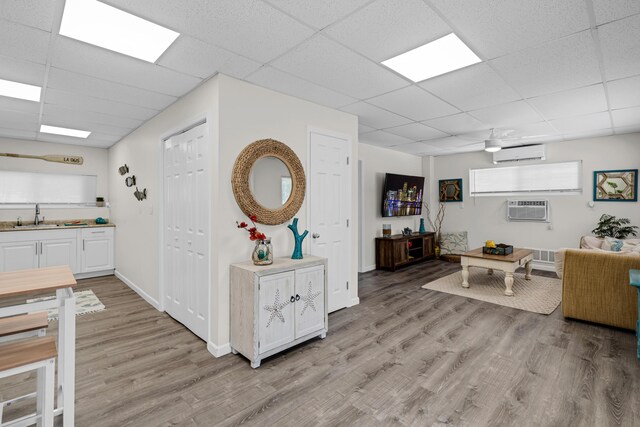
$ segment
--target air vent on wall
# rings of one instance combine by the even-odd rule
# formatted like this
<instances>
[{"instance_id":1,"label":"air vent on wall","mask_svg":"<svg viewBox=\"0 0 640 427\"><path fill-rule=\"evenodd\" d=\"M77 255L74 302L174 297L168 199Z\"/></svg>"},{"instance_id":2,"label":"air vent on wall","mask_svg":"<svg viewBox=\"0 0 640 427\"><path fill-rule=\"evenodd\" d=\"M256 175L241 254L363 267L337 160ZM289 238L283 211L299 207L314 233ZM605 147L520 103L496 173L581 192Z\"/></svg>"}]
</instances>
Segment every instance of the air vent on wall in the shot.
<instances>
[{"instance_id":1,"label":"air vent on wall","mask_svg":"<svg viewBox=\"0 0 640 427\"><path fill-rule=\"evenodd\" d=\"M510 221L537 222L549 222L549 202L546 200L509 200L507 204L507 220Z\"/></svg>"},{"instance_id":2,"label":"air vent on wall","mask_svg":"<svg viewBox=\"0 0 640 427\"><path fill-rule=\"evenodd\" d=\"M509 148L505 148L497 152L493 153L493 164L531 160L545 160L545 146L541 144L539 145L532 145Z\"/></svg>"}]
</instances>

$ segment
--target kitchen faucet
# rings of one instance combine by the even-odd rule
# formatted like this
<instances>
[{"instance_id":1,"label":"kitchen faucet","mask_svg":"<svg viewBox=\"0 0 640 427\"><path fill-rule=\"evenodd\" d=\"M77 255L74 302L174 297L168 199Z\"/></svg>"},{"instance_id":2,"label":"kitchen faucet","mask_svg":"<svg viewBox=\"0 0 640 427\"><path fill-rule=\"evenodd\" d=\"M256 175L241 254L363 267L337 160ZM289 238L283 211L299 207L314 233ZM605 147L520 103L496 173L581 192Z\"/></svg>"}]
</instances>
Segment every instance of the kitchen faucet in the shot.
<instances>
[{"instance_id":1,"label":"kitchen faucet","mask_svg":"<svg viewBox=\"0 0 640 427\"><path fill-rule=\"evenodd\" d=\"M39 218L40 210L39 204L36 204L35 207L35 214L34 225L38 225L42 222L44 221L44 217L41 219Z\"/></svg>"}]
</instances>

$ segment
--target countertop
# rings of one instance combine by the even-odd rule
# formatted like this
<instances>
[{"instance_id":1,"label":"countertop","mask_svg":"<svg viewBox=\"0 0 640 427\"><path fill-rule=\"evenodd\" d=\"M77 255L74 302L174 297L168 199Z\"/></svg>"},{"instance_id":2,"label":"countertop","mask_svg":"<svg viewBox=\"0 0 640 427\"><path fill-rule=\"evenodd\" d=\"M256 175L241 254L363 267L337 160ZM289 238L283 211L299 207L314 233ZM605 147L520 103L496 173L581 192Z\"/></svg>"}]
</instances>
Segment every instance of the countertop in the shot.
<instances>
[{"instance_id":1,"label":"countertop","mask_svg":"<svg viewBox=\"0 0 640 427\"><path fill-rule=\"evenodd\" d=\"M70 229L83 228L106 227L115 227L115 224L110 222L107 224L96 224L94 219L76 219L72 220L44 221L42 227L26 228L15 228L16 222L14 221L0 222L0 232L17 231L26 231L49 230L57 230ZM66 226L63 224L68 223L75 222L80 220L80 223L85 223L88 225L78 225ZM23 225L28 225L32 223L23 220ZM50 224L50 228L46 226Z\"/></svg>"}]
</instances>

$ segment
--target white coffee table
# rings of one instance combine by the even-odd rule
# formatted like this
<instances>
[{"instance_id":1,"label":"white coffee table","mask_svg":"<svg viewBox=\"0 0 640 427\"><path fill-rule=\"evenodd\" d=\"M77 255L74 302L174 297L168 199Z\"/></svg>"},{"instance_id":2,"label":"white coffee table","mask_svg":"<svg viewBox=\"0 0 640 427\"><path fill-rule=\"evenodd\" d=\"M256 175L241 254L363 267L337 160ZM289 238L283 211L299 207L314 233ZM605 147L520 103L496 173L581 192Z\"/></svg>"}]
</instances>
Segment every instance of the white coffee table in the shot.
<instances>
[{"instance_id":1,"label":"white coffee table","mask_svg":"<svg viewBox=\"0 0 640 427\"><path fill-rule=\"evenodd\" d=\"M468 282L469 274L469 267L480 267L488 269L488 274L493 274L494 269L504 271L505 275L505 295L510 296L515 295L512 290L513 282L513 274L518 267L524 266L525 270L525 279L530 281L532 267L531 262L533 259L533 251L529 249L514 248L513 253L507 256L483 254L482 248L478 248L461 255L462 275L462 286L469 289L470 285Z\"/></svg>"}]
</instances>

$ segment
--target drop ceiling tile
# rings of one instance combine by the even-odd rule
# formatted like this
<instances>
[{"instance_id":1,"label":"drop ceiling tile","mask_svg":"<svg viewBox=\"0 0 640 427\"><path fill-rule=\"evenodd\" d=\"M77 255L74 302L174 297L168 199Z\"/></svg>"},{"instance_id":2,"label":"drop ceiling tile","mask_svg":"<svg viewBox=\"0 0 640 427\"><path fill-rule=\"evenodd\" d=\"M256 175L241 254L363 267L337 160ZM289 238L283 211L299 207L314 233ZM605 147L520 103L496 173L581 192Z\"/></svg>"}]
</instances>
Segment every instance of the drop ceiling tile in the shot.
<instances>
[{"instance_id":1,"label":"drop ceiling tile","mask_svg":"<svg viewBox=\"0 0 640 427\"><path fill-rule=\"evenodd\" d=\"M430 3L437 9L462 33L458 35L470 43L470 47L487 59L494 58L571 34L589 28L589 21L584 0L535 0L514 0L506 1L484 0L431 0Z\"/></svg>"},{"instance_id":2,"label":"drop ceiling tile","mask_svg":"<svg viewBox=\"0 0 640 427\"><path fill-rule=\"evenodd\" d=\"M412 140L396 135L383 131L373 131L375 132L368 133L359 137L359 142L374 145L381 147L390 147L398 145L405 144L413 142Z\"/></svg>"},{"instance_id":3,"label":"drop ceiling tile","mask_svg":"<svg viewBox=\"0 0 640 427\"><path fill-rule=\"evenodd\" d=\"M565 141L571 140L591 138L595 138L613 135L613 130L609 128L607 129L580 131L574 132L563 135Z\"/></svg>"},{"instance_id":4,"label":"drop ceiling tile","mask_svg":"<svg viewBox=\"0 0 640 427\"><path fill-rule=\"evenodd\" d=\"M459 110L416 86L409 86L404 88L372 98L367 100L367 102L396 113L416 121L421 121L453 114L459 112Z\"/></svg>"},{"instance_id":5,"label":"drop ceiling tile","mask_svg":"<svg viewBox=\"0 0 640 427\"><path fill-rule=\"evenodd\" d=\"M520 95L516 92L498 75L485 63L480 63L439 76L425 81L419 85L464 111L472 110L505 103L521 99Z\"/></svg>"},{"instance_id":6,"label":"drop ceiling tile","mask_svg":"<svg viewBox=\"0 0 640 427\"><path fill-rule=\"evenodd\" d=\"M448 136L448 134L435 129L420 123L411 123L411 124L390 128L386 128L385 131L391 133L416 141L421 141Z\"/></svg>"},{"instance_id":7,"label":"drop ceiling tile","mask_svg":"<svg viewBox=\"0 0 640 427\"><path fill-rule=\"evenodd\" d=\"M322 29L351 13L366 3L370 2L370 0L352 0L330 1L319 2L316 0L267 0L267 2L300 20L318 29Z\"/></svg>"},{"instance_id":8,"label":"drop ceiling tile","mask_svg":"<svg viewBox=\"0 0 640 427\"><path fill-rule=\"evenodd\" d=\"M466 113L461 113L425 121L424 123L434 128L452 135L462 134L474 131L485 130L489 128L489 126L483 123L474 117Z\"/></svg>"},{"instance_id":9,"label":"drop ceiling tile","mask_svg":"<svg viewBox=\"0 0 640 427\"><path fill-rule=\"evenodd\" d=\"M88 137L87 139L58 135L42 133L38 133L36 139L39 141L63 144L75 145L87 147L102 148L107 148L113 145L115 142L106 141L92 138L93 134Z\"/></svg>"},{"instance_id":10,"label":"drop ceiling tile","mask_svg":"<svg viewBox=\"0 0 640 427\"><path fill-rule=\"evenodd\" d=\"M359 99L365 99L409 85L407 81L379 65L373 63L325 37L318 35L299 46L294 50L279 58L270 64L276 68L320 85Z\"/></svg>"},{"instance_id":11,"label":"drop ceiling tile","mask_svg":"<svg viewBox=\"0 0 640 427\"><path fill-rule=\"evenodd\" d=\"M640 14L634 16L610 23L602 26L598 28L603 55L605 74L607 79L617 79L640 74L640 31Z\"/></svg>"},{"instance_id":12,"label":"drop ceiling tile","mask_svg":"<svg viewBox=\"0 0 640 427\"><path fill-rule=\"evenodd\" d=\"M636 14L640 13L640 3L636 0L617 0L613 1L609 0L593 0L593 4L597 23L599 25L612 21L624 18Z\"/></svg>"},{"instance_id":13,"label":"drop ceiling tile","mask_svg":"<svg viewBox=\"0 0 640 427\"><path fill-rule=\"evenodd\" d=\"M45 104L43 111L44 116L51 117L68 117L73 118L73 120L96 123L112 126L124 129L132 130L138 127L142 124L142 121L136 119L108 114L78 109L67 108L57 105L49 104Z\"/></svg>"},{"instance_id":14,"label":"drop ceiling tile","mask_svg":"<svg viewBox=\"0 0 640 427\"><path fill-rule=\"evenodd\" d=\"M192 0L187 3L174 1L140 0L133 2L129 0L108 0L104 2L182 33L189 35L262 63L265 63L283 54L312 35L314 31L310 28L264 2L253 0Z\"/></svg>"},{"instance_id":15,"label":"drop ceiling tile","mask_svg":"<svg viewBox=\"0 0 640 427\"><path fill-rule=\"evenodd\" d=\"M5 128L17 130L32 131L36 131L39 126L39 114L30 114L21 112L9 111L5 110L0 112L0 128Z\"/></svg>"},{"instance_id":16,"label":"drop ceiling tile","mask_svg":"<svg viewBox=\"0 0 640 427\"><path fill-rule=\"evenodd\" d=\"M96 122L91 122L71 116L58 114L52 115L48 115L44 114L41 123L47 125L55 126L101 133L117 137L121 137L130 133L133 129L119 127Z\"/></svg>"},{"instance_id":17,"label":"drop ceiling tile","mask_svg":"<svg viewBox=\"0 0 640 427\"><path fill-rule=\"evenodd\" d=\"M609 81L607 85L609 94L610 105L612 109L617 109L640 106L640 76L637 76L613 81Z\"/></svg>"},{"instance_id":18,"label":"drop ceiling tile","mask_svg":"<svg viewBox=\"0 0 640 427\"><path fill-rule=\"evenodd\" d=\"M44 103L76 110L107 114L120 117L124 117L141 121L147 120L156 115L159 111L138 106L107 100L70 92L49 88L46 92Z\"/></svg>"},{"instance_id":19,"label":"drop ceiling tile","mask_svg":"<svg viewBox=\"0 0 640 427\"><path fill-rule=\"evenodd\" d=\"M331 37L372 59L377 62L383 61L446 35L452 32L451 28L443 22L441 18L421 0L385 0L374 2L359 10L349 17L326 30Z\"/></svg>"},{"instance_id":20,"label":"drop ceiling tile","mask_svg":"<svg viewBox=\"0 0 640 427\"><path fill-rule=\"evenodd\" d=\"M47 31L51 31L53 22L54 10L56 3L55 1L29 0L2 0L0 3L0 18L17 23Z\"/></svg>"},{"instance_id":21,"label":"drop ceiling tile","mask_svg":"<svg viewBox=\"0 0 640 427\"><path fill-rule=\"evenodd\" d=\"M547 119L553 119L587 114L604 111L608 110L607 102L603 85L598 84L585 87L529 99L527 101L535 108Z\"/></svg>"},{"instance_id":22,"label":"drop ceiling tile","mask_svg":"<svg viewBox=\"0 0 640 427\"><path fill-rule=\"evenodd\" d=\"M619 134L638 133L640 133L640 124L635 126L622 127L618 127L614 130L617 131L614 133Z\"/></svg>"},{"instance_id":23,"label":"drop ceiling tile","mask_svg":"<svg viewBox=\"0 0 640 427\"><path fill-rule=\"evenodd\" d=\"M36 136L36 130L31 131L7 128L0 128L0 137L7 138L28 139L33 140Z\"/></svg>"},{"instance_id":24,"label":"drop ceiling tile","mask_svg":"<svg viewBox=\"0 0 640 427\"><path fill-rule=\"evenodd\" d=\"M426 144L422 142L411 143L398 145L392 147L393 150L409 154L420 156L424 155L429 152L430 147Z\"/></svg>"},{"instance_id":25,"label":"drop ceiling tile","mask_svg":"<svg viewBox=\"0 0 640 427\"><path fill-rule=\"evenodd\" d=\"M611 121L608 112L602 112L598 113L554 120L550 122L563 135L596 130L609 129L612 127Z\"/></svg>"},{"instance_id":26,"label":"drop ceiling tile","mask_svg":"<svg viewBox=\"0 0 640 427\"><path fill-rule=\"evenodd\" d=\"M512 128L513 132L508 135L511 137L525 137L525 139L534 139L532 138L538 136L541 138L552 138L558 134L558 133L548 122L544 121L529 123L516 126Z\"/></svg>"},{"instance_id":27,"label":"drop ceiling tile","mask_svg":"<svg viewBox=\"0 0 640 427\"><path fill-rule=\"evenodd\" d=\"M59 37L56 42L51 62L53 67L68 70L85 75L178 97L184 94L199 84L202 79L184 74L153 64L65 37Z\"/></svg>"},{"instance_id":28,"label":"drop ceiling tile","mask_svg":"<svg viewBox=\"0 0 640 427\"><path fill-rule=\"evenodd\" d=\"M601 77L593 40L589 31L586 31L543 45L513 54L491 61L496 70L520 93L527 98L589 85L601 82Z\"/></svg>"},{"instance_id":29,"label":"drop ceiling tile","mask_svg":"<svg viewBox=\"0 0 640 427\"><path fill-rule=\"evenodd\" d=\"M247 80L258 85L300 98L331 107L336 108L357 102L357 99L333 91L288 74L268 66L265 66L250 76Z\"/></svg>"},{"instance_id":30,"label":"drop ceiling tile","mask_svg":"<svg viewBox=\"0 0 640 427\"><path fill-rule=\"evenodd\" d=\"M11 111L35 115L39 114L40 107L40 103L38 102L31 101L20 99L2 96L0 96L0 115L2 111Z\"/></svg>"},{"instance_id":31,"label":"drop ceiling tile","mask_svg":"<svg viewBox=\"0 0 640 427\"><path fill-rule=\"evenodd\" d=\"M157 110L162 110L174 102L178 98L172 96L133 87L59 69L52 67L49 72L48 87L65 91L139 106Z\"/></svg>"},{"instance_id":32,"label":"drop ceiling tile","mask_svg":"<svg viewBox=\"0 0 640 427\"><path fill-rule=\"evenodd\" d=\"M359 122L368 126L378 129L398 126L410 123L411 120L393 113L364 102L359 102L348 106L340 108L343 111L359 116Z\"/></svg>"},{"instance_id":33,"label":"drop ceiling tile","mask_svg":"<svg viewBox=\"0 0 640 427\"><path fill-rule=\"evenodd\" d=\"M614 110L611 111L613 119L613 123L615 128L623 127L640 126L640 107L633 107L635 108L630 108Z\"/></svg>"},{"instance_id":34,"label":"drop ceiling tile","mask_svg":"<svg viewBox=\"0 0 640 427\"><path fill-rule=\"evenodd\" d=\"M25 60L42 64L46 64L50 33L45 31L7 21L0 21L0 55L11 57L17 59Z\"/></svg>"},{"instance_id":35,"label":"drop ceiling tile","mask_svg":"<svg viewBox=\"0 0 640 427\"><path fill-rule=\"evenodd\" d=\"M377 129L359 123L358 126L358 132L359 134L363 134L377 130Z\"/></svg>"},{"instance_id":36,"label":"drop ceiling tile","mask_svg":"<svg viewBox=\"0 0 640 427\"><path fill-rule=\"evenodd\" d=\"M43 87L45 72L45 65L4 56L0 56L0 78L13 81L39 86Z\"/></svg>"},{"instance_id":37,"label":"drop ceiling tile","mask_svg":"<svg viewBox=\"0 0 640 427\"><path fill-rule=\"evenodd\" d=\"M458 137L455 136L445 137L446 138L433 139L425 142L427 145L442 149L451 150L461 147L464 147L478 142L476 141Z\"/></svg>"},{"instance_id":38,"label":"drop ceiling tile","mask_svg":"<svg viewBox=\"0 0 640 427\"><path fill-rule=\"evenodd\" d=\"M493 128L509 128L523 124L541 121L543 118L524 101L514 102L472 111L469 113L474 117Z\"/></svg>"}]
</instances>

